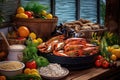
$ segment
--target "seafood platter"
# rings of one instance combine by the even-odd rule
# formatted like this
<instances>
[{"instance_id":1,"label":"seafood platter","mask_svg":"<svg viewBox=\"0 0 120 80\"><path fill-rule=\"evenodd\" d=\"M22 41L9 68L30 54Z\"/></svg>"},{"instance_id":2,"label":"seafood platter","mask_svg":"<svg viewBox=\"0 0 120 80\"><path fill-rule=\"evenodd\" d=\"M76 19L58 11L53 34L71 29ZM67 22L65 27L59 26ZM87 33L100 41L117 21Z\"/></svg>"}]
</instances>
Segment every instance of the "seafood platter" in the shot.
<instances>
[{"instance_id":1,"label":"seafood platter","mask_svg":"<svg viewBox=\"0 0 120 80\"><path fill-rule=\"evenodd\" d=\"M44 42L38 46L39 52L38 54L43 56L47 58L51 63L56 63L60 64L64 67L68 68L69 69L81 69L88 68L92 66L93 66L95 59L99 51L99 47L95 45L91 44L88 42L87 41L85 38L75 38L73 37L65 39L65 36L63 35L59 35L54 37L53 37L47 41L45 42Z\"/></svg>"}]
</instances>

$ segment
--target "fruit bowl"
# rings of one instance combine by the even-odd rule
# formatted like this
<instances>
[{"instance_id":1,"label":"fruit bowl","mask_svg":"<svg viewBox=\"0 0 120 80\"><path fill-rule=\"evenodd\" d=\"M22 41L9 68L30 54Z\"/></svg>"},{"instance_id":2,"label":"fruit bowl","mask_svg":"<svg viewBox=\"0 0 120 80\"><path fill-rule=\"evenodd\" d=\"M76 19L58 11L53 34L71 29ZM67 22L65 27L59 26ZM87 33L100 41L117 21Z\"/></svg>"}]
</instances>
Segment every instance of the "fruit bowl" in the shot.
<instances>
[{"instance_id":1,"label":"fruit bowl","mask_svg":"<svg viewBox=\"0 0 120 80\"><path fill-rule=\"evenodd\" d=\"M40 55L46 57L47 58L49 62L53 63L57 63L64 67L68 68L69 70L73 70L84 69L92 67L94 64L94 60L95 62L96 56L99 54L87 55L79 57L69 57L61 56L57 56L51 53L39 53Z\"/></svg>"}]
</instances>

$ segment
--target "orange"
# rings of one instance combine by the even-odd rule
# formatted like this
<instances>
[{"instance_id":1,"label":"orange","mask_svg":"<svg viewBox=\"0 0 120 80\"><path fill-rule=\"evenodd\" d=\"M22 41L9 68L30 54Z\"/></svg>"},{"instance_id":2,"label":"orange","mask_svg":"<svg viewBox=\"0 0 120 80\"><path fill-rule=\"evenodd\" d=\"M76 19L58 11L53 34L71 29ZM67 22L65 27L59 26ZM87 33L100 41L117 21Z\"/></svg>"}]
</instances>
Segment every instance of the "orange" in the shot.
<instances>
[{"instance_id":1,"label":"orange","mask_svg":"<svg viewBox=\"0 0 120 80\"><path fill-rule=\"evenodd\" d=\"M20 37L28 37L29 33L30 33L29 29L25 26L20 26L18 29L18 33Z\"/></svg>"},{"instance_id":2,"label":"orange","mask_svg":"<svg viewBox=\"0 0 120 80\"><path fill-rule=\"evenodd\" d=\"M25 11L23 7L22 8L21 6L17 8L17 13L19 14L20 13L24 13L24 11Z\"/></svg>"},{"instance_id":3,"label":"orange","mask_svg":"<svg viewBox=\"0 0 120 80\"><path fill-rule=\"evenodd\" d=\"M26 68L24 71L25 74L27 74L31 73L31 69L30 68Z\"/></svg>"}]
</instances>

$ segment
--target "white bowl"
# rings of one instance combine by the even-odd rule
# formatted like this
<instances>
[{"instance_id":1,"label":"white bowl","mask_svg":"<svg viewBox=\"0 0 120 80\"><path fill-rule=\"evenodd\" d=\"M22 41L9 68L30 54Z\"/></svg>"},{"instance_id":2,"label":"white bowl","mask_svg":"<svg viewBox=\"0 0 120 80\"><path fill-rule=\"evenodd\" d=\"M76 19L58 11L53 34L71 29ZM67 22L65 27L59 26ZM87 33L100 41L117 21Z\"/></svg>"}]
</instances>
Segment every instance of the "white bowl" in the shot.
<instances>
[{"instance_id":1,"label":"white bowl","mask_svg":"<svg viewBox=\"0 0 120 80\"><path fill-rule=\"evenodd\" d=\"M61 67L64 69L65 73L60 76L55 76L57 77L53 76L49 76L45 75L40 72L40 75L44 78L50 80L57 80L61 79L65 77L69 74L69 70L67 68Z\"/></svg>"},{"instance_id":2,"label":"white bowl","mask_svg":"<svg viewBox=\"0 0 120 80\"><path fill-rule=\"evenodd\" d=\"M6 76L9 77L13 77L14 76L22 73L23 69L25 66L25 64L19 61L2 61L1 63L0 61L0 72L1 74ZM13 69L13 65L15 65L19 64L21 66L14 68ZM3 65L6 66L6 70L5 67L4 68L1 68L2 65L3 67ZM6 64L9 64L7 68ZM14 63L15 64L11 65L10 64ZM10 69L10 67L11 67L11 68Z\"/></svg>"}]
</instances>

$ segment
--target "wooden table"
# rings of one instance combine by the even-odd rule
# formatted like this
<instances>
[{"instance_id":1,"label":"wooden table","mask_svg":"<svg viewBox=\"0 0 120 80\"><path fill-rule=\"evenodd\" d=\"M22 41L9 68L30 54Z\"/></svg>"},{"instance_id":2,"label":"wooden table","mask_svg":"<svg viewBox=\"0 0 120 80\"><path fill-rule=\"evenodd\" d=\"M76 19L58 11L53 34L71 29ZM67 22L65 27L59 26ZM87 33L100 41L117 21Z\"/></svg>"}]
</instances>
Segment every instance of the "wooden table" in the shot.
<instances>
[{"instance_id":1,"label":"wooden table","mask_svg":"<svg viewBox=\"0 0 120 80\"><path fill-rule=\"evenodd\" d=\"M118 76L118 73L120 77L120 61L117 62L117 67L116 68L106 69L93 67L88 69L75 71L70 71L69 75L62 79L60 80L120 80L120 78L118 79L115 78Z\"/></svg>"}]
</instances>

